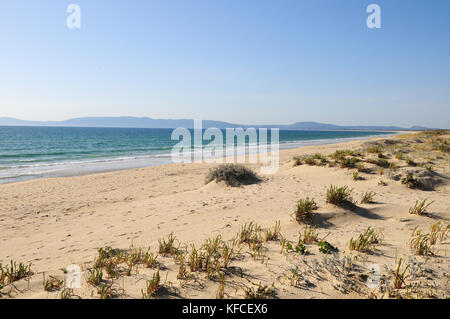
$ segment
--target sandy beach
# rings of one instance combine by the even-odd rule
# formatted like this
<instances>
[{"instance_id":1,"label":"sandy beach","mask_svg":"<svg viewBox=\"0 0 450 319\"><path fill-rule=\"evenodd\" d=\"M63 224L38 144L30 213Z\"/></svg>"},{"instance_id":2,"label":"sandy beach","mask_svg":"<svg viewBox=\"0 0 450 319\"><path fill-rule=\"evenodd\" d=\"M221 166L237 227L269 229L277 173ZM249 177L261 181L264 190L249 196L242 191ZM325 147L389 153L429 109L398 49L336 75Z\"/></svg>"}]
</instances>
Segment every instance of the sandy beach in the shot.
<instances>
[{"instance_id":1,"label":"sandy beach","mask_svg":"<svg viewBox=\"0 0 450 319\"><path fill-rule=\"evenodd\" d=\"M449 135L437 136L415 133L280 151L280 169L275 175L261 175L261 183L236 187L214 182L205 184L205 175L219 164L174 164L82 176L38 180L0 185L0 263L5 267L11 260L31 265L32 275L5 285L0 294L2 298L58 298L65 297L100 298L98 285L88 283L89 271L101 247L132 251L141 247L158 255L156 266L148 267L137 262L128 275L122 273L112 279L104 272L102 282L107 283L115 298L142 298L147 282L159 268L162 289L153 298L243 298L248 290L266 284L276 298L338 298L449 297L449 241L445 231L450 219L449 154L432 148L437 137L448 141ZM262 238L266 229L273 229L278 220L281 226L280 235L272 240L264 241L258 253L245 243L234 243L236 249L229 266L211 275L201 271L191 271L186 264L186 272L180 275L183 262L173 256L158 254L158 241L172 233L189 260L192 244L199 249L207 239L218 236L229 245L243 225L252 221L260 225ZM410 244L415 227L429 234L432 224L441 225L440 239L432 245L432 255L416 255ZM62 288L46 291L42 285L51 276L65 281L64 269L72 264L80 265L82 272L82 286L69 291ZM316 243L305 244L309 254L303 255L294 250L300 235L308 225L316 227L319 239L325 239L339 250L335 253L323 254ZM358 150L365 154L356 157L366 166L354 177L357 167L343 168L327 157L339 150ZM330 184L351 187L354 204L350 207L326 203L326 194ZM349 240L356 237L370 226L381 236L379 242L367 251L349 250ZM319 209L313 211L309 222L298 222L293 215L298 199L313 197ZM328 164L309 165L303 162L296 166L293 158L316 153L326 157ZM392 288L400 258L400 270L409 265L405 282L410 288ZM370 264L379 266L381 282L375 288L367 286ZM373 163L381 157L367 151L370 145L381 145L383 159L396 164L383 168ZM410 207L425 199L432 202L425 215L409 214ZM401 181L410 173L419 180L421 187L409 187ZM360 199L367 190L375 193L373 202L360 204ZM246 166L259 173L257 164ZM292 243L294 252L285 247L286 242ZM410 157L415 164L405 162L405 157ZM404 158L396 157L397 152L403 152Z\"/></svg>"}]
</instances>

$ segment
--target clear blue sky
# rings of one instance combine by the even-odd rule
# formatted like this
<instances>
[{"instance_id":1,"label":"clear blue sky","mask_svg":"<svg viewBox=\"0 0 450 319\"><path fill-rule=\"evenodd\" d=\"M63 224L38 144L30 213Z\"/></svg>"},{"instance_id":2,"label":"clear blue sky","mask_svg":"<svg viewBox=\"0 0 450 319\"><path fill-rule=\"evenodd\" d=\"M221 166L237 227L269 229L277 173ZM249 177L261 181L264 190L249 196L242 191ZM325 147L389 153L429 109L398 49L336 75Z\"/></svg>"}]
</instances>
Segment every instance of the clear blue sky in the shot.
<instances>
[{"instance_id":1,"label":"clear blue sky","mask_svg":"<svg viewBox=\"0 0 450 319\"><path fill-rule=\"evenodd\" d=\"M147 116L155 118L193 118L222 120L245 124L286 123L309 120L339 124L410 125L414 124L450 128L450 1L376 0L345 0L341 1L299 0L141 0L69 0L1 0L0 8L0 115L30 120L57 120L85 116ZM81 6L81 30L66 28L66 8L71 2ZM366 8L371 2L381 6L382 29L368 29Z\"/></svg>"}]
</instances>

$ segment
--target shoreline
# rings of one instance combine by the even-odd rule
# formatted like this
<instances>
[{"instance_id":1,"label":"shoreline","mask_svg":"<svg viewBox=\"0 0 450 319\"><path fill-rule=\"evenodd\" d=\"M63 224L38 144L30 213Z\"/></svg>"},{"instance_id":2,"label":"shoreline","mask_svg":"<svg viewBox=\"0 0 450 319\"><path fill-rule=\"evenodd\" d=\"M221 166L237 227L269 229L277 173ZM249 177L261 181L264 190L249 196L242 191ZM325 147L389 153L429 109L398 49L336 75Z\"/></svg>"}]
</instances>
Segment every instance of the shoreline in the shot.
<instances>
[{"instance_id":1,"label":"shoreline","mask_svg":"<svg viewBox=\"0 0 450 319\"><path fill-rule=\"evenodd\" d=\"M129 158L107 158L89 161L89 160L77 162L59 162L46 164L49 166L70 165L74 166L63 169L56 169L52 172L43 173L42 176L30 177L21 176L13 177L5 177L3 182L0 178L0 186L15 183L52 178L66 178L121 171L175 164L173 163L169 153L162 154L133 156ZM404 133L407 134L415 133L415 131L382 131L390 134L371 135L360 137L354 137L326 139L300 140L300 141L280 143L279 146L280 153L287 150L293 150L311 146L328 145L338 144L353 141L362 141L374 138L386 138L390 136L397 136ZM251 154L262 154L257 152L251 152ZM244 155L238 153L238 157Z\"/></svg>"}]
</instances>

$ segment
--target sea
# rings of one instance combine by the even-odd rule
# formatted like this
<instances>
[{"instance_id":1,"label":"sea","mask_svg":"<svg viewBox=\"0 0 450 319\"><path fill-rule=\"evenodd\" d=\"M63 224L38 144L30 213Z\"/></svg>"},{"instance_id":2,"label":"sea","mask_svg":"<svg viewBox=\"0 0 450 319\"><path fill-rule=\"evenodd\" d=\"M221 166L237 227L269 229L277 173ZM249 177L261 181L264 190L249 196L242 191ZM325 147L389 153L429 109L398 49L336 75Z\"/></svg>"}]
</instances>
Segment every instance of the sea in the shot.
<instances>
[{"instance_id":1,"label":"sea","mask_svg":"<svg viewBox=\"0 0 450 319\"><path fill-rule=\"evenodd\" d=\"M8 183L40 178L46 178L81 175L93 173L160 165L172 163L171 151L180 140L172 140L173 129L147 128L104 128L70 127L34 127L0 126L0 183ZM279 148L283 149L314 145L336 143L375 136L388 136L396 133L380 131L317 131L279 130ZM239 145L236 139L236 148L248 152L259 148L250 146L247 139L245 145ZM204 140L205 147L212 140ZM199 151L192 144L192 152ZM271 138L269 129L268 140L269 144ZM223 136L227 136L223 129ZM193 130L189 131L194 136Z\"/></svg>"}]
</instances>

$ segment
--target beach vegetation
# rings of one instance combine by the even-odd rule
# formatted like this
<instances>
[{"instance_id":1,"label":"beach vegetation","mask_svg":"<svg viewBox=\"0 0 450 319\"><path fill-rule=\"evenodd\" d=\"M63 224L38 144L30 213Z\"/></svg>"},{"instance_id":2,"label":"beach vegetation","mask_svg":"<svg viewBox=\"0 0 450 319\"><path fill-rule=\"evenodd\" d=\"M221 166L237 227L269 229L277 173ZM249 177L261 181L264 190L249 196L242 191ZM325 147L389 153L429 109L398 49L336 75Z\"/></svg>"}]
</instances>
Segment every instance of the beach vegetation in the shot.
<instances>
[{"instance_id":1,"label":"beach vegetation","mask_svg":"<svg viewBox=\"0 0 450 319\"><path fill-rule=\"evenodd\" d=\"M63 281L58 279L57 278L53 276L49 276L49 277L46 281L44 278L43 286L45 291L51 292L59 290L63 287Z\"/></svg>"},{"instance_id":2,"label":"beach vegetation","mask_svg":"<svg viewBox=\"0 0 450 319\"><path fill-rule=\"evenodd\" d=\"M276 291L273 283L271 286L270 286L260 283L256 285L254 284L257 288L251 287L245 287L244 290L244 298L247 299L257 299L255 300L264 299L271 299L276 297Z\"/></svg>"},{"instance_id":3,"label":"beach vegetation","mask_svg":"<svg viewBox=\"0 0 450 319\"><path fill-rule=\"evenodd\" d=\"M278 239L280 235L281 227L280 221L276 221L275 225L273 229L273 230L270 228L265 231L265 241L273 241Z\"/></svg>"},{"instance_id":4,"label":"beach vegetation","mask_svg":"<svg viewBox=\"0 0 450 319\"><path fill-rule=\"evenodd\" d=\"M295 214L296 220L300 222L303 221L307 220L310 216L311 212L318 209L318 207L314 199L307 197L306 198L298 200L296 207Z\"/></svg>"},{"instance_id":5,"label":"beach vegetation","mask_svg":"<svg viewBox=\"0 0 450 319\"><path fill-rule=\"evenodd\" d=\"M165 238L161 239L158 241L159 245L159 254L164 257L168 256L166 255L172 256L176 255L179 249L179 244L176 246L175 242L177 241L176 237L172 233L168 235L167 242Z\"/></svg>"},{"instance_id":6,"label":"beach vegetation","mask_svg":"<svg viewBox=\"0 0 450 319\"><path fill-rule=\"evenodd\" d=\"M152 299L158 292L161 287L160 284L160 277L159 268L153 275L152 279L146 281L146 288L141 290L142 298L145 299Z\"/></svg>"},{"instance_id":7,"label":"beach vegetation","mask_svg":"<svg viewBox=\"0 0 450 319\"><path fill-rule=\"evenodd\" d=\"M329 185L331 186L327 189L326 198L326 202L329 203L339 206L346 204L352 203L353 201L351 197L352 189L351 190L348 186L336 187L338 186Z\"/></svg>"},{"instance_id":8,"label":"beach vegetation","mask_svg":"<svg viewBox=\"0 0 450 319\"><path fill-rule=\"evenodd\" d=\"M421 185L420 181L411 174L407 174L406 176L401 179L401 183L405 185L409 188L419 188Z\"/></svg>"},{"instance_id":9,"label":"beach vegetation","mask_svg":"<svg viewBox=\"0 0 450 319\"><path fill-rule=\"evenodd\" d=\"M303 236L300 232L299 235L299 243L300 241L303 242L305 244L310 244L319 242L318 233L317 228L313 226L306 226L303 231Z\"/></svg>"},{"instance_id":10,"label":"beach vegetation","mask_svg":"<svg viewBox=\"0 0 450 319\"><path fill-rule=\"evenodd\" d=\"M367 191L362 195L360 203L362 204L369 203L373 203L373 199L376 194L375 192L371 191Z\"/></svg>"},{"instance_id":11,"label":"beach vegetation","mask_svg":"<svg viewBox=\"0 0 450 319\"><path fill-rule=\"evenodd\" d=\"M397 268L394 275L394 288L397 289L402 289L405 284L405 281L408 276L407 277L406 272L410 266L409 264L402 270L401 271L402 260L400 257Z\"/></svg>"},{"instance_id":12,"label":"beach vegetation","mask_svg":"<svg viewBox=\"0 0 450 319\"><path fill-rule=\"evenodd\" d=\"M431 201L427 203L427 199L423 199L425 200L418 202L420 201L416 200L415 205L409 209L409 213L411 214L420 215L425 215L427 208L435 201Z\"/></svg>"},{"instance_id":13,"label":"beach vegetation","mask_svg":"<svg viewBox=\"0 0 450 319\"><path fill-rule=\"evenodd\" d=\"M349 248L350 250L354 250L360 252L365 252L369 251L374 248L377 243L378 245L381 241L380 234L370 227L369 227L355 239L351 238L349 242Z\"/></svg>"},{"instance_id":14,"label":"beach vegetation","mask_svg":"<svg viewBox=\"0 0 450 319\"><path fill-rule=\"evenodd\" d=\"M14 282L33 275L33 273L31 270L31 263L27 265L21 262L17 263L16 261L11 260L9 265L4 266L0 263L0 284L4 285L13 283Z\"/></svg>"},{"instance_id":15,"label":"beach vegetation","mask_svg":"<svg viewBox=\"0 0 450 319\"><path fill-rule=\"evenodd\" d=\"M262 180L256 175L256 173L242 165L234 164L223 164L215 168L211 169L206 178L206 183L209 183L213 181L220 182L224 181L227 186L238 187L242 185L246 185L258 183Z\"/></svg>"},{"instance_id":16,"label":"beach vegetation","mask_svg":"<svg viewBox=\"0 0 450 319\"><path fill-rule=\"evenodd\" d=\"M328 241L323 240L319 242L318 241L319 251L325 254L328 254L333 252L337 252L338 250L339 249L328 242Z\"/></svg>"}]
</instances>

